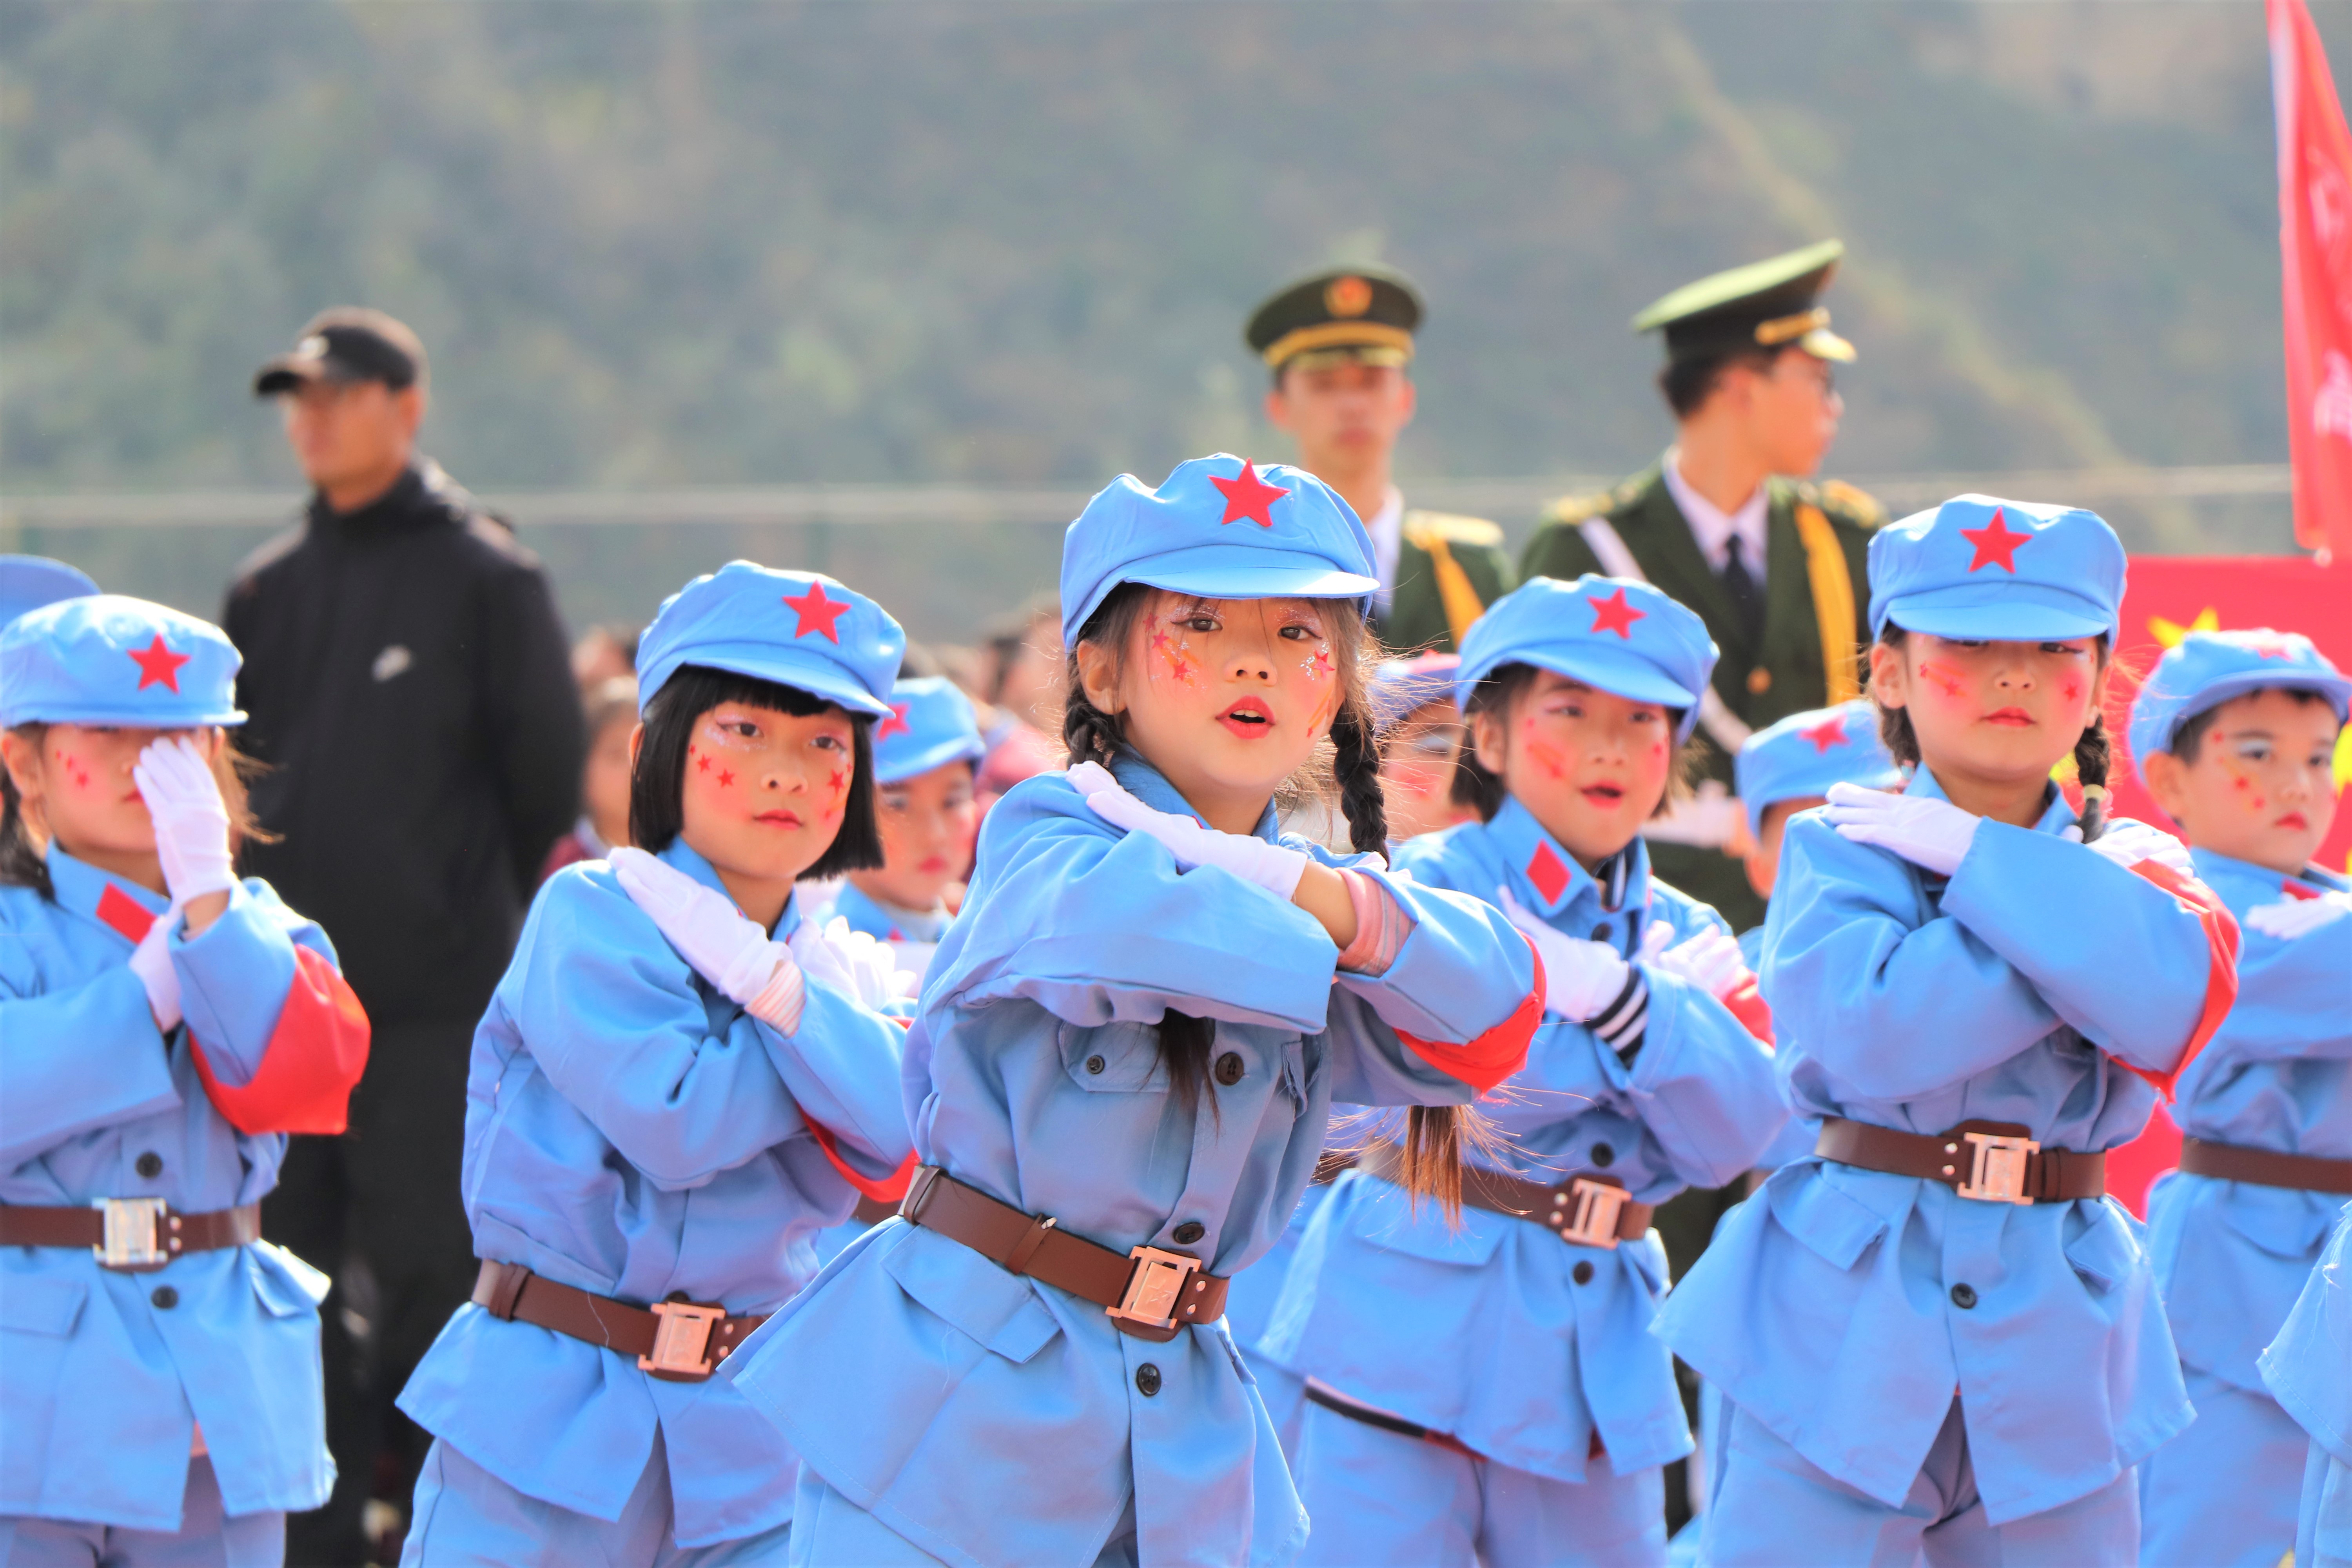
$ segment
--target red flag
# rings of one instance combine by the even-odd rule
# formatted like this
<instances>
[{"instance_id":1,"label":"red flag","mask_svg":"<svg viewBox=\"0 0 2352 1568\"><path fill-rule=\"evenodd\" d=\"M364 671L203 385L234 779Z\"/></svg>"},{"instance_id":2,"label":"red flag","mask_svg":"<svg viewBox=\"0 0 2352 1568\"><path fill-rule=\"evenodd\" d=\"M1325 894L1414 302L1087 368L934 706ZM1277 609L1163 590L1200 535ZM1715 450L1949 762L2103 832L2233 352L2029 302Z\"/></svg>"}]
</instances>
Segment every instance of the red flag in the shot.
<instances>
[{"instance_id":1,"label":"red flag","mask_svg":"<svg viewBox=\"0 0 2352 1568\"><path fill-rule=\"evenodd\" d=\"M2316 29L2303 0L2266 0L2278 143L2286 372L2296 540L2305 547L2325 552L2333 545L2352 544L2352 141Z\"/></svg>"}]
</instances>

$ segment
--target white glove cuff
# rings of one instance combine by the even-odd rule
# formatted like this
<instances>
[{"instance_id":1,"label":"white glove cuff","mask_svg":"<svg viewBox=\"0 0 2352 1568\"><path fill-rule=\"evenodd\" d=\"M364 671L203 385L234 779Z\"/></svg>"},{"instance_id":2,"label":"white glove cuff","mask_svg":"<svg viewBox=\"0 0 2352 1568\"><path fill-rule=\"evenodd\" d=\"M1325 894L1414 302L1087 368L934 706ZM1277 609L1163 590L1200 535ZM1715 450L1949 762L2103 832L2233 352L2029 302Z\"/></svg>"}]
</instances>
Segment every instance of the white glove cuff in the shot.
<instances>
[{"instance_id":1,"label":"white glove cuff","mask_svg":"<svg viewBox=\"0 0 2352 1568\"><path fill-rule=\"evenodd\" d=\"M1287 901L1293 900L1309 861L1309 857L1302 852L1277 846L1265 846L1251 870L1249 879Z\"/></svg>"}]
</instances>

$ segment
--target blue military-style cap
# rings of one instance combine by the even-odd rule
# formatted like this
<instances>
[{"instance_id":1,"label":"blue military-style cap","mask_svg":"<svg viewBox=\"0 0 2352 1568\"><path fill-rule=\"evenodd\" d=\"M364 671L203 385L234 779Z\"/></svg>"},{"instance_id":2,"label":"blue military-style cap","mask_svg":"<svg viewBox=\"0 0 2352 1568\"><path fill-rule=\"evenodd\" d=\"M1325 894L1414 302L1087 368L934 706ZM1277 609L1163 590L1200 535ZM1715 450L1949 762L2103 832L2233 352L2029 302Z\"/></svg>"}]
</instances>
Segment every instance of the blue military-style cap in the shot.
<instances>
[{"instance_id":1,"label":"blue military-style cap","mask_svg":"<svg viewBox=\"0 0 2352 1568\"><path fill-rule=\"evenodd\" d=\"M793 688L836 703L848 711L880 718L890 715L889 694L904 653L906 637L898 623L876 603L824 574L775 570L740 559L690 582L665 601L640 640L637 657L641 712L679 667L691 665L739 673Z\"/></svg>"},{"instance_id":2,"label":"blue military-style cap","mask_svg":"<svg viewBox=\"0 0 2352 1568\"><path fill-rule=\"evenodd\" d=\"M2316 692L2328 701L2341 724L2352 714L2352 682L2304 635L2266 629L2191 632L2159 658L2133 703L2127 736L2135 761L2172 748L2182 727L2192 719L2233 698L2268 688Z\"/></svg>"},{"instance_id":3,"label":"blue military-style cap","mask_svg":"<svg viewBox=\"0 0 2352 1568\"><path fill-rule=\"evenodd\" d=\"M1368 694L1376 729L1385 729L1405 720L1421 708L1438 701L1453 702L1455 674L1462 663L1457 654L1429 652L1409 658L1392 658L1381 661L1374 669Z\"/></svg>"},{"instance_id":4,"label":"blue military-style cap","mask_svg":"<svg viewBox=\"0 0 2352 1568\"><path fill-rule=\"evenodd\" d=\"M1074 645L1087 620L1117 585L1129 582L1210 598L1256 599L1286 597L1366 599L1380 587L1370 535L1349 504L1316 477L1290 466L1253 464L1228 453L1181 462L1155 491L1123 474L1094 497L1066 531L1060 583L1065 645Z\"/></svg>"},{"instance_id":5,"label":"blue military-style cap","mask_svg":"<svg viewBox=\"0 0 2352 1568\"><path fill-rule=\"evenodd\" d=\"M39 556L0 555L0 627L27 612L64 599L95 595L100 591L96 583L85 574L69 564Z\"/></svg>"},{"instance_id":6,"label":"blue military-style cap","mask_svg":"<svg viewBox=\"0 0 2352 1568\"><path fill-rule=\"evenodd\" d=\"M173 729L242 724L247 716L235 707L235 680L242 658L225 633L205 621L161 605L123 595L90 595L61 599L19 616L0 631L0 728L35 722Z\"/></svg>"},{"instance_id":7,"label":"blue military-style cap","mask_svg":"<svg viewBox=\"0 0 2352 1568\"><path fill-rule=\"evenodd\" d=\"M1745 807L1751 835L1760 834L1764 811L1780 801L1826 795L1829 785L1842 782L1881 790L1899 783L1903 775L1880 737L1875 709L1867 700L1856 700L1833 708L1795 713L1749 735L1734 759L1736 791Z\"/></svg>"},{"instance_id":8,"label":"blue military-style cap","mask_svg":"<svg viewBox=\"0 0 2352 1568\"><path fill-rule=\"evenodd\" d=\"M2012 501L1968 493L1892 523L1873 535L1868 552L1871 627L1874 637L1890 622L1909 631L1957 639L2062 640L2117 633L2126 568L2125 550L2111 528L2095 513L2078 508Z\"/></svg>"},{"instance_id":9,"label":"blue military-style cap","mask_svg":"<svg viewBox=\"0 0 2352 1568\"><path fill-rule=\"evenodd\" d=\"M943 677L901 679L895 683L888 703L890 714L877 725L873 735L877 782L883 784L897 784L958 761L977 762L987 752L972 702L954 683Z\"/></svg>"},{"instance_id":10,"label":"blue military-style cap","mask_svg":"<svg viewBox=\"0 0 2352 1568\"><path fill-rule=\"evenodd\" d=\"M1686 740L1696 723L1698 705L1718 654L1698 615L1645 582L1586 574L1572 582L1537 577L1498 600L1476 621L1463 644L1455 681L1456 698L1465 708L1479 680L1506 665L1525 664L1549 669L1629 700L1679 709L1676 742Z\"/></svg>"}]
</instances>

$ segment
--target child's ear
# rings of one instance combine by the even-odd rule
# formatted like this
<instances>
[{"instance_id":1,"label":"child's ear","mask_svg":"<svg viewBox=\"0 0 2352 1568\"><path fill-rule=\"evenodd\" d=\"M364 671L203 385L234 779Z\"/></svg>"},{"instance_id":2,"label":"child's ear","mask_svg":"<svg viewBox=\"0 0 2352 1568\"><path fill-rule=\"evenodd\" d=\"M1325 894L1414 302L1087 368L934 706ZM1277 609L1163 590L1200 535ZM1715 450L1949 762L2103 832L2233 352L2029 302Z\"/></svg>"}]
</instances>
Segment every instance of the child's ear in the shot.
<instances>
[{"instance_id":1,"label":"child's ear","mask_svg":"<svg viewBox=\"0 0 2352 1568\"><path fill-rule=\"evenodd\" d=\"M2186 827L2183 812L2189 798L2189 764L2169 751L2159 751L2139 759L2140 769L2150 795L2173 822Z\"/></svg>"},{"instance_id":2,"label":"child's ear","mask_svg":"<svg viewBox=\"0 0 2352 1568\"><path fill-rule=\"evenodd\" d=\"M20 799L28 805L37 802L40 795L37 743L13 731L0 731L0 761L4 761Z\"/></svg>"},{"instance_id":3,"label":"child's ear","mask_svg":"<svg viewBox=\"0 0 2352 1568\"><path fill-rule=\"evenodd\" d=\"M628 742L628 748L631 773L635 773L645 733L644 725L640 722L633 726Z\"/></svg>"},{"instance_id":4,"label":"child's ear","mask_svg":"<svg viewBox=\"0 0 2352 1568\"><path fill-rule=\"evenodd\" d=\"M1469 739L1472 750L1480 766L1498 778L1505 774L1507 762L1507 726L1506 714L1488 709L1474 713L1469 720Z\"/></svg>"},{"instance_id":5,"label":"child's ear","mask_svg":"<svg viewBox=\"0 0 2352 1568\"><path fill-rule=\"evenodd\" d=\"M1882 707L1895 709L1905 707L1907 700L1907 672L1904 659L1905 647L1874 641L1869 648L1869 672L1872 695Z\"/></svg>"},{"instance_id":6,"label":"child's ear","mask_svg":"<svg viewBox=\"0 0 2352 1568\"><path fill-rule=\"evenodd\" d=\"M1099 711L1108 715L1121 712L1125 705L1117 679L1118 662L1111 651L1097 641L1079 641L1075 650L1079 668L1081 688L1087 701Z\"/></svg>"}]
</instances>

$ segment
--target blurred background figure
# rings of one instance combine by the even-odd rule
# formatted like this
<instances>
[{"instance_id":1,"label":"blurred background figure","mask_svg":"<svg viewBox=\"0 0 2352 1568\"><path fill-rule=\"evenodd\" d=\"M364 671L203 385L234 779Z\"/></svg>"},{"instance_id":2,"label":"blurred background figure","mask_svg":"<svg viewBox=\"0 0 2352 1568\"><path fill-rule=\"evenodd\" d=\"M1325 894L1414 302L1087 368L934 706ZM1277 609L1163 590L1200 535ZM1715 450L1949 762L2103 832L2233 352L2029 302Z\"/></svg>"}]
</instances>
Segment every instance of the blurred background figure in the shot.
<instances>
[{"instance_id":1,"label":"blurred background figure","mask_svg":"<svg viewBox=\"0 0 2352 1568\"><path fill-rule=\"evenodd\" d=\"M1383 661L1375 675L1370 696L1381 740L1381 771L1391 839L1399 842L1477 818L1477 811L1460 788L1458 755L1465 730L1453 693L1453 678L1460 658L1452 653L1431 653L1416 658Z\"/></svg>"},{"instance_id":2,"label":"blurred background figure","mask_svg":"<svg viewBox=\"0 0 2352 1568\"><path fill-rule=\"evenodd\" d=\"M627 844L632 762L631 739L637 723L637 685L633 676L624 675L602 679L583 692L587 748L582 776L581 814L571 831L557 839L541 864L539 879L541 883L566 865L605 858L610 848Z\"/></svg>"},{"instance_id":3,"label":"blurred background figure","mask_svg":"<svg viewBox=\"0 0 2352 1568\"><path fill-rule=\"evenodd\" d=\"M993 624L982 647L984 755L974 782L982 811L1020 780L1061 765L1064 754L1058 740L1064 675L1058 601L1050 595L1032 598L1018 614Z\"/></svg>"},{"instance_id":4,"label":"blurred background figure","mask_svg":"<svg viewBox=\"0 0 2352 1568\"><path fill-rule=\"evenodd\" d=\"M263 365L253 392L278 402L289 446L314 490L303 522L245 563L229 592L223 625L245 658L237 686L248 751L263 764L250 805L278 843L247 842L247 867L332 934L347 977L374 1025L372 1056L341 1137L295 1137L264 1230L338 1281L323 1310L329 1438L340 1475L327 1508L289 1521L289 1559L300 1563L360 1563L368 1551L362 1516L372 1494L405 1505L426 1443L389 1403L436 1332L470 1291L476 1269L458 1187L470 1037L507 963L541 861L578 813L583 718L553 599L538 563L415 446L428 389L425 350L410 329L380 311L339 308L313 319L292 351Z\"/></svg>"},{"instance_id":5,"label":"blurred background figure","mask_svg":"<svg viewBox=\"0 0 2352 1568\"><path fill-rule=\"evenodd\" d=\"M1402 275L1383 269L1358 268L1325 271L1292 283L1259 306L1245 327L1244 339L1272 373L1263 408L1267 421L1294 438L1298 466L1317 475L1346 499L1370 532L1382 585L1373 605L1372 629L1388 647L1407 653L1454 649L1486 606L1514 585L1500 529L1487 521L1407 509L1392 477L1395 446L1417 409L1417 391L1408 373L1423 306L1417 288Z\"/></svg>"},{"instance_id":6,"label":"blurred background figure","mask_svg":"<svg viewBox=\"0 0 2352 1568\"><path fill-rule=\"evenodd\" d=\"M638 640L642 628L630 624L606 623L592 626L576 640L570 651L573 678L583 692L593 692L606 681L619 678L634 678Z\"/></svg>"},{"instance_id":7,"label":"blurred background figure","mask_svg":"<svg viewBox=\"0 0 2352 1568\"><path fill-rule=\"evenodd\" d=\"M873 735L877 821L885 860L882 868L850 872L830 908L817 912L820 924L841 915L853 929L889 943L903 968L919 978L960 904L971 867L979 814L974 793L974 767L985 752L974 705L952 682L940 676L897 680L890 700L891 716L877 722Z\"/></svg>"}]
</instances>

